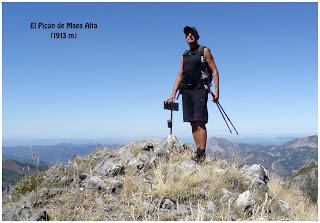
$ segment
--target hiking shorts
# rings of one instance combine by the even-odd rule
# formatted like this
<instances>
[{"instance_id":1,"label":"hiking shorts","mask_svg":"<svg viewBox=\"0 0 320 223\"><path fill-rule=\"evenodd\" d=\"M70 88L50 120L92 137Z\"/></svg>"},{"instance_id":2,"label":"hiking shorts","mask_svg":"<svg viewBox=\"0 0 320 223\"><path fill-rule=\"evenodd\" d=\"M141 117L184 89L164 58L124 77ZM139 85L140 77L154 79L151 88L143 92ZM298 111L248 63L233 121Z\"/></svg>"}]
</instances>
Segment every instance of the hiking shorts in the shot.
<instances>
[{"instance_id":1,"label":"hiking shorts","mask_svg":"<svg viewBox=\"0 0 320 223\"><path fill-rule=\"evenodd\" d=\"M196 88L192 89L184 89L182 94L183 114L183 118L184 122L202 121L205 125L208 121L208 111L207 107L208 95L207 91L203 88Z\"/></svg>"}]
</instances>

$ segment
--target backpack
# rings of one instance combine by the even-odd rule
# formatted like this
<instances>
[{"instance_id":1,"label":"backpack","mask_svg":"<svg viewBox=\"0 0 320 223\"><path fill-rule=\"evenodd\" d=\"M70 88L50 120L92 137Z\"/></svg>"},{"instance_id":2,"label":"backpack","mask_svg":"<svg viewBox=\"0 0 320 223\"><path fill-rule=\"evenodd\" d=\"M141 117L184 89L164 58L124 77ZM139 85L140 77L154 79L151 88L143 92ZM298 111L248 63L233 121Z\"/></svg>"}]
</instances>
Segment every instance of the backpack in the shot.
<instances>
[{"instance_id":1,"label":"backpack","mask_svg":"<svg viewBox=\"0 0 320 223\"><path fill-rule=\"evenodd\" d=\"M203 84L204 84L210 87L212 84L212 78L213 80L212 72L207 63L204 54L204 50L205 46L201 45L200 45L198 49L201 53L201 75L200 79L196 83L192 84L192 86L200 83ZM190 51L191 50L186 50L183 55L183 59L184 58L189 55ZM185 83L182 83L182 88L188 88Z\"/></svg>"}]
</instances>

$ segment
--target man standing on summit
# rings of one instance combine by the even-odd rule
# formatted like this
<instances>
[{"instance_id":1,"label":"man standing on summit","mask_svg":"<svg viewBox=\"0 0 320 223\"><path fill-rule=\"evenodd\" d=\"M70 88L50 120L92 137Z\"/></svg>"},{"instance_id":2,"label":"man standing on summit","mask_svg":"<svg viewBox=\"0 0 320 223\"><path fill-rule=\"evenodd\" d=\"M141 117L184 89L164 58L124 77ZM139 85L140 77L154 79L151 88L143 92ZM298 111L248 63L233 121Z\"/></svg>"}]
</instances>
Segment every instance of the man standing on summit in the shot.
<instances>
[{"instance_id":1,"label":"man standing on summit","mask_svg":"<svg viewBox=\"0 0 320 223\"><path fill-rule=\"evenodd\" d=\"M171 96L166 100L171 101L175 100L177 91L180 89L180 93L182 94L183 114L183 118L184 122L190 122L193 136L197 149L194 159L198 163L203 161L206 156L205 151L206 147L207 135L206 125L208 121L208 111L207 107L208 95L208 89L205 89L205 84L210 82L213 76L215 85L215 89L212 95L212 99L214 102L218 102L219 96L219 74L212 55L209 48L198 44L199 34L196 28L197 27L189 26L184 27L184 32L186 40L189 45L190 49L186 51L183 55L179 70ZM205 79L202 72L206 69L208 75ZM202 56L204 56L204 60L200 60Z\"/></svg>"}]
</instances>

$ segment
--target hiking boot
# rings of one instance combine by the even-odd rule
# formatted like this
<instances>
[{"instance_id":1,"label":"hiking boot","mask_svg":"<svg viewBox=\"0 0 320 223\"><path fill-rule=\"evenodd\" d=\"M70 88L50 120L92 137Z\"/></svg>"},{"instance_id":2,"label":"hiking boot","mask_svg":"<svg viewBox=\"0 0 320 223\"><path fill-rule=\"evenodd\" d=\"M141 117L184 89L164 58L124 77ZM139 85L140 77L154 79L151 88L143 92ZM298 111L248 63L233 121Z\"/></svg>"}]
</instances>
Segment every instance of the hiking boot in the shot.
<instances>
[{"instance_id":1,"label":"hiking boot","mask_svg":"<svg viewBox=\"0 0 320 223\"><path fill-rule=\"evenodd\" d=\"M195 154L193 158L191 159L194 161L199 164L203 163L206 157L206 154L205 153L201 155L199 155L196 151Z\"/></svg>"}]
</instances>

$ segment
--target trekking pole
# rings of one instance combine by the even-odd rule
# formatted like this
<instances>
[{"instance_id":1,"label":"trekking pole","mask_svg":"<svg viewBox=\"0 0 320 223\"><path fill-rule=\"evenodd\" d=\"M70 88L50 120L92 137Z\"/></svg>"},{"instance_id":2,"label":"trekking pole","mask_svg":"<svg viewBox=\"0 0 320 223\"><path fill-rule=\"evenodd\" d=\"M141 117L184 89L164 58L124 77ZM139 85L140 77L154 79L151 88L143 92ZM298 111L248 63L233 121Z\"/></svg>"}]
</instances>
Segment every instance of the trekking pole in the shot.
<instances>
[{"instance_id":1,"label":"trekking pole","mask_svg":"<svg viewBox=\"0 0 320 223\"><path fill-rule=\"evenodd\" d=\"M217 102L218 108L220 105L220 107L227 118L236 132L237 134L238 135L239 135L236 129L233 124L224 110L219 102Z\"/></svg>"},{"instance_id":2,"label":"trekking pole","mask_svg":"<svg viewBox=\"0 0 320 223\"><path fill-rule=\"evenodd\" d=\"M232 134L232 132L224 116L224 115L226 116L228 120L231 124L235 131L236 131L237 135L239 135L236 129L226 113L219 102L216 102L218 108L228 128L231 134ZM214 95L209 86L207 85L205 85L205 89L209 90L209 92L213 95ZM223 113L221 112L223 111ZM222 111L221 110L222 108Z\"/></svg>"},{"instance_id":3,"label":"trekking pole","mask_svg":"<svg viewBox=\"0 0 320 223\"><path fill-rule=\"evenodd\" d=\"M232 134L232 132L223 114L220 107L219 108L218 102L216 103L219 110L228 128L231 134Z\"/></svg>"}]
</instances>

